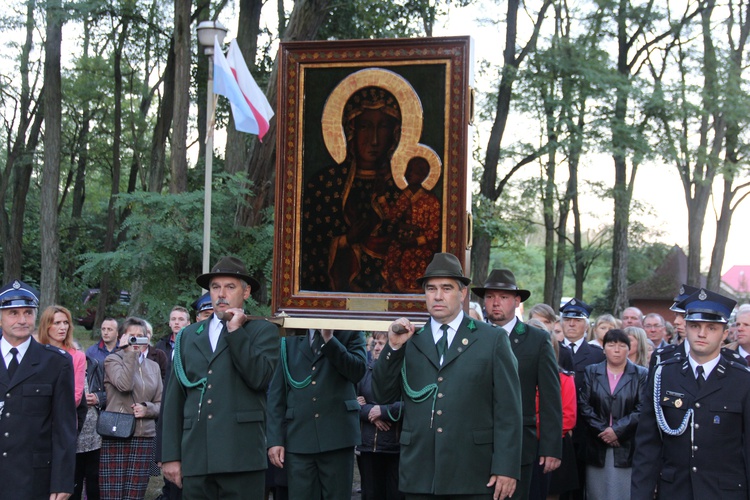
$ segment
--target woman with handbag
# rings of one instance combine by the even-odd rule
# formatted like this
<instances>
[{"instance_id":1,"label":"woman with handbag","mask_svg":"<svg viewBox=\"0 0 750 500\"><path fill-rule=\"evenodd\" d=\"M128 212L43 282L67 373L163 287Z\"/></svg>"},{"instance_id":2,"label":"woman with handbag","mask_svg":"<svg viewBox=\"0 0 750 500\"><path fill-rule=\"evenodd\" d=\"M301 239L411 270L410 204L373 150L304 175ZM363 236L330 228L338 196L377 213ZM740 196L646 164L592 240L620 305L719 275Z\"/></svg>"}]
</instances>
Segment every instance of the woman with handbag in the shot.
<instances>
[{"instance_id":1,"label":"woman with handbag","mask_svg":"<svg viewBox=\"0 0 750 500\"><path fill-rule=\"evenodd\" d=\"M144 498L149 480L149 465L156 429L155 421L159 415L162 393L161 373L158 364L146 358L148 345L146 324L141 318L125 318L120 328L119 349L107 357L104 364L107 404L106 411L101 413L97 430L103 436L99 468L101 498L107 500L139 500Z\"/></svg>"}]
</instances>

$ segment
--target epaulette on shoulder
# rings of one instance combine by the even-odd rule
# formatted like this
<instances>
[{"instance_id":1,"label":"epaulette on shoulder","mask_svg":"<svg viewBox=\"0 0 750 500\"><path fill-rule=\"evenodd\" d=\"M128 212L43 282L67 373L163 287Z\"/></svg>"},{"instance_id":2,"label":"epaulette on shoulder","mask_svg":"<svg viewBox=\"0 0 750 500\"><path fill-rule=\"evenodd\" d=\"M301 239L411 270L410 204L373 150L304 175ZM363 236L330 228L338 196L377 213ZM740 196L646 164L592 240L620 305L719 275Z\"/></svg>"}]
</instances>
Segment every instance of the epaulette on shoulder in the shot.
<instances>
[{"instance_id":1,"label":"epaulette on shoulder","mask_svg":"<svg viewBox=\"0 0 750 500\"><path fill-rule=\"evenodd\" d=\"M743 361L738 362L733 360L727 360L727 364L732 367L746 373L750 373L750 367L746 365Z\"/></svg>"},{"instance_id":2,"label":"epaulette on shoulder","mask_svg":"<svg viewBox=\"0 0 750 500\"><path fill-rule=\"evenodd\" d=\"M670 344L669 345L661 347L655 350L653 354L655 355L659 355L667 353L670 353L676 350L679 346L680 345Z\"/></svg>"},{"instance_id":3,"label":"epaulette on shoulder","mask_svg":"<svg viewBox=\"0 0 750 500\"><path fill-rule=\"evenodd\" d=\"M738 363L747 367L747 365L741 355L735 350L722 347L721 350L721 355L726 359L730 361Z\"/></svg>"},{"instance_id":4,"label":"epaulette on shoulder","mask_svg":"<svg viewBox=\"0 0 750 500\"><path fill-rule=\"evenodd\" d=\"M665 366L670 364L681 363L682 361L686 361L686 359L679 355L678 355L666 359L660 362L657 366Z\"/></svg>"}]
</instances>

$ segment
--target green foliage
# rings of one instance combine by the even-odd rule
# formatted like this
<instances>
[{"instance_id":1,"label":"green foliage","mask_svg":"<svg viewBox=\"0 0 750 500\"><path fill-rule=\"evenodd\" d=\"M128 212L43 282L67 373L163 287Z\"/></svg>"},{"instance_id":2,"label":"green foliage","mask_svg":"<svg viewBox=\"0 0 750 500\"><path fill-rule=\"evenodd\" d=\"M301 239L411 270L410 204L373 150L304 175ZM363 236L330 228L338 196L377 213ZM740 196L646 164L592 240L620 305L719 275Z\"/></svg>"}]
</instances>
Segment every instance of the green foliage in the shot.
<instances>
[{"instance_id":1,"label":"green foliage","mask_svg":"<svg viewBox=\"0 0 750 500\"><path fill-rule=\"evenodd\" d=\"M115 282L124 289L133 290L139 295L133 297L131 313L150 318L165 318L175 304L187 306L202 293L194 280L201 273L202 261L203 191L198 191L176 194L161 194L138 191L134 193L121 195L118 200L119 209L129 208L131 213L122 229L128 236L114 252L106 253L94 251L81 255L82 263L77 272L83 283L96 284L106 270ZM257 228L236 228L233 223L236 201L251 193L244 175L218 175L214 182L212 212L211 266L221 255L234 254L244 261L250 273L264 281L270 278L273 234L271 221ZM267 309L254 303L253 310L257 313L267 313Z\"/></svg>"},{"instance_id":2,"label":"green foliage","mask_svg":"<svg viewBox=\"0 0 750 500\"><path fill-rule=\"evenodd\" d=\"M533 230L532 214L535 207L533 203L527 203L509 190L508 195L503 197L498 203L493 203L481 195L475 195L473 208L474 232L475 236L481 232L492 236L492 248L498 248L508 252L517 252L522 250L525 243L525 239Z\"/></svg>"},{"instance_id":3,"label":"green foliage","mask_svg":"<svg viewBox=\"0 0 750 500\"><path fill-rule=\"evenodd\" d=\"M335 2L327 21L321 29L319 35L319 39L355 39L378 38L391 38L419 36L424 34L424 26L419 17L420 13L429 11L429 6L427 0L395 1L350 0L343 2Z\"/></svg>"}]
</instances>

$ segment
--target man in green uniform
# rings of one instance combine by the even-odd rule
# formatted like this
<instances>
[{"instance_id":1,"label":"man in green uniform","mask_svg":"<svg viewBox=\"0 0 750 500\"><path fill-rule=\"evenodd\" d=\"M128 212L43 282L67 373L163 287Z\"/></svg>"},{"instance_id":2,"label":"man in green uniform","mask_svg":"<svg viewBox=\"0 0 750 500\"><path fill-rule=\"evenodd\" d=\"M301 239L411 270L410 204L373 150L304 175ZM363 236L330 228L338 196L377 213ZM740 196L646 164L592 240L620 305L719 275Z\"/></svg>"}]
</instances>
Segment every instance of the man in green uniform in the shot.
<instances>
[{"instance_id":1,"label":"man in green uniform","mask_svg":"<svg viewBox=\"0 0 750 500\"><path fill-rule=\"evenodd\" d=\"M506 499L514 493L521 467L522 419L520 389L516 363L507 335L490 325L473 320L462 312L470 280L464 276L458 259L453 254L437 253L418 282L424 289L430 319L424 327L417 331L407 318L400 318L389 327L389 341L374 368L373 380L376 399L386 404L402 398L404 402L404 420L401 437L400 486L409 499Z\"/></svg>"},{"instance_id":2,"label":"man in green uniform","mask_svg":"<svg viewBox=\"0 0 750 500\"><path fill-rule=\"evenodd\" d=\"M528 499L534 462L538 454L542 473L548 473L559 467L562 450L562 407L558 365L551 342L549 333L528 325L519 320L515 313L520 304L530 297L531 292L518 287L513 273L506 269L492 270L483 287L473 287L472 292L483 298L488 321L503 329L508 335L513 352L517 360L523 410L523 437L521 478L512 499ZM537 438L537 393L539 404L539 438Z\"/></svg>"},{"instance_id":3,"label":"man in green uniform","mask_svg":"<svg viewBox=\"0 0 750 500\"><path fill-rule=\"evenodd\" d=\"M265 421L266 392L279 357L279 342L276 326L261 320L246 321L242 304L259 285L248 273L240 260L233 257L224 257L207 273L196 278L198 285L209 290L215 313L208 319L189 325L176 338L173 360L173 369L164 399L162 469L165 478L183 488L183 499L234 499L263 498L266 465L266 444Z\"/></svg>"},{"instance_id":4,"label":"man in green uniform","mask_svg":"<svg viewBox=\"0 0 750 500\"><path fill-rule=\"evenodd\" d=\"M282 341L282 357L271 384L268 399L268 456L272 464L287 471L290 499L350 500L353 475L354 447L360 443L359 408L356 393L356 385L366 371L366 352L363 332L322 330L309 330L303 335L285 337Z\"/></svg>"}]
</instances>

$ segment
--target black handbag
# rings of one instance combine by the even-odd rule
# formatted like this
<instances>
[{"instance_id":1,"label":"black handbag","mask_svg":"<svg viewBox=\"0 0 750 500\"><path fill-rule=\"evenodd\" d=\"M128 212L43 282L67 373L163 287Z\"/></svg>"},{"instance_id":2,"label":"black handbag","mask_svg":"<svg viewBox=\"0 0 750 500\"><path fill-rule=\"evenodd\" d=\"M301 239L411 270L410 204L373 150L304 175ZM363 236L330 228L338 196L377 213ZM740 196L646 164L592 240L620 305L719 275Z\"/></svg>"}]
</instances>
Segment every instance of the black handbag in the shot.
<instances>
[{"instance_id":1,"label":"black handbag","mask_svg":"<svg viewBox=\"0 0 750 500\"><path fill-rule=\"evenodd\" d=\"M133 414L107 411L100 411L96 429L98 434L104 437L120 439L126 439L133 436L135 429L135 417Z\"/></svg>"}]
</instances>

